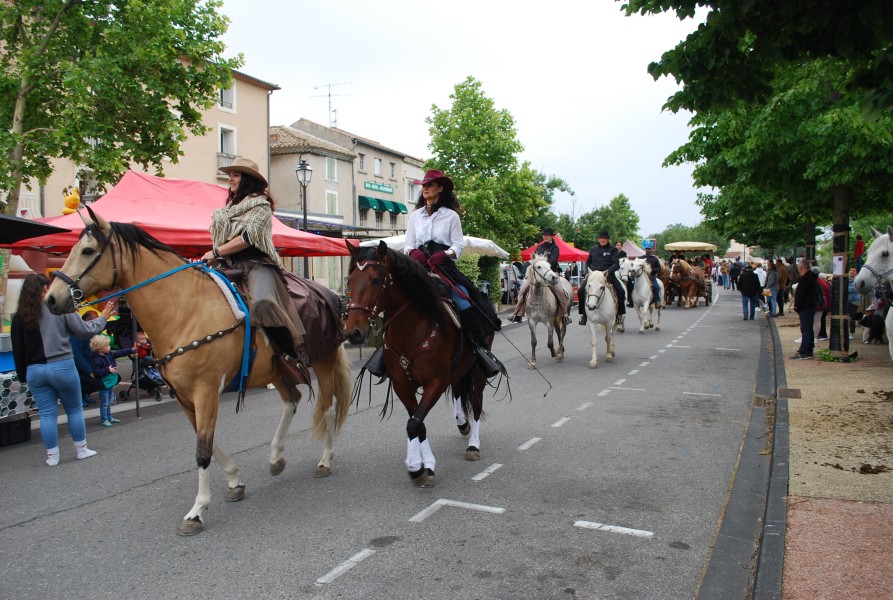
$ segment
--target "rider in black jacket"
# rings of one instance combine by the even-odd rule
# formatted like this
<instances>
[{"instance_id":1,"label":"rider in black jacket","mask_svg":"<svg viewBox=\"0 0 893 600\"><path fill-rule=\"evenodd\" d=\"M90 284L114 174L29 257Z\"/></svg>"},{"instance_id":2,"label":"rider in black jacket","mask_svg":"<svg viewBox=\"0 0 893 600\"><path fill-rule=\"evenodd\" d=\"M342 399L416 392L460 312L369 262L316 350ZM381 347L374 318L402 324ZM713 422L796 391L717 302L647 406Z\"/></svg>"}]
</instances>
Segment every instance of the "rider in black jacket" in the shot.
<instances>
[{"instance_id":1,"label":"rider in black jacket","mask_svg":"<svg viewBox=\"0 0 893 600\"><path fill-rule=\"evenodd\" d=\"M553 229L549 227L544 227L541 232L543 240L534 250L533 254L547 255L552 271L560 273L559 260L560 250L554 239L555 234ZM528 283L526 278L519 291L519 295L515 310L509 321L521 323L526 306L526 298L528 291Z\"/></svg>"},{"instance_id":2,"label":"rider in black jacket","mask_svg":"<svg viewBox=\"0 0 893 600\"><path fill-rule=\"evenodd\" d=\"M625 293L623 287L615 274L619 267L619 257L617 249L610 244L610 236L606 230L602 230L598 235L598 243L591 248L587 262L588 271L606 271L606 277L615 289L617 297L618 318L625 313ZM581 316L579 321L580 325L586 325L585 303L586 285L582 281L578 293L578 311Z\"/></svg>"}]
</instances>

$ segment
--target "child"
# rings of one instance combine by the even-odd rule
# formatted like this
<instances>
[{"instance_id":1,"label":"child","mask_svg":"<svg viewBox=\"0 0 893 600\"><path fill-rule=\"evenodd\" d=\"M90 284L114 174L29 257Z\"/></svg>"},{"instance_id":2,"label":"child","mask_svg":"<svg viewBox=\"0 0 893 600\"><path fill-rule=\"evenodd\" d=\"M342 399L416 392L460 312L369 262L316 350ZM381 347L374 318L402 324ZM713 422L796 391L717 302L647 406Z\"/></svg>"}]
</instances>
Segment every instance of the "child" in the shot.
<instances>
[{"instance_id":1,"label":"child","mask_svg":"<svg viewBox=\"0 0 893 600\"><path fill-rule=\"evenodd\" d=\"M90 339L90 349L93 353L93 376L102 381L102 387L98 392L100 400L101 425L108 428L121 421L112 417L111 407L115 386L120 379L117 373L116 358L135 353L135 347L111 352L109 338L103 335L97 335Z\"/></svg>"}]
</instances>

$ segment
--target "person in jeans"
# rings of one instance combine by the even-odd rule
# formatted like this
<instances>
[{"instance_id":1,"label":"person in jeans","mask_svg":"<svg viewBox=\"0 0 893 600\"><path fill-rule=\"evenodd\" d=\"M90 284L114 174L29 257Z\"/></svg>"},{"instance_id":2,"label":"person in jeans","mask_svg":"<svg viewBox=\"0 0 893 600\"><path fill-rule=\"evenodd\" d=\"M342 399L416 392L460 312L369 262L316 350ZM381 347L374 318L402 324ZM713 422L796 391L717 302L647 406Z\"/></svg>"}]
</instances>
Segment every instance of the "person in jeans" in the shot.
<instances>
[{"instance_id":1,"label":"person in jeans","mask_svg":"<svg viewBox=\"0 0 893 600\"><path fill-rule=\"evenodd\" d=\"M24 280L19 299L18 307L11 324L11 336L14 360L19 381L27 384L38 406L40 417L40 431L47 454L46 463L50 466L58 466L60 458L58 443L58 399L62 403L68 418L68 427L75 446L77 460L93 457L97 453L87 447L85 422L83 414L81 386L70 343L70 336L89 337L105 329L108 317L114 314L116 307L113 302L107 302L99 318L86 322L76 313L53 315L43 302L50 283L48 278L41 274L30 274Z\"/></svg>"},{"instance_id":2,"label":"person in jeans","mask_svg":"<svg viewBox=\"0 0 893 600\"><path fill-rule=\"evenodd\" d=\"M817 312L821 310L819 333L817 337L817 341L828 341L827 324L827 317L830 312L831 302L831 287L827 280L819 271L818 267L812 267L811 271L817 275L817 282L822 292L823 302L822 306L817 306Z\"/></svg>"},{"instance_id":3,"label":"person in jeans","mask_svg":"<svg viewBox=\"0 0 893 600\"><path fill-rule=\"evenodd\" d=\"M112 351L110 347L110 339L104 335L97 335L90 339L90 349L93 353L92 360L93 374L95 378L102 382L102 386L99 390L101 425L105 427L110 427L122 421L113 418L111 410L115 387L120 380L117 370L116 358L130 355L136 352L136 345L132 348L126 348Z\"/></svg>"},{"instance_id":4,"label":"person in jeans","mask_svg":"<svg viewBox=\"0 0 893 600\"><path fill-rule=\"evenodd\" d=\"M744 320L754 320L755 310L758 302L762 287L758 277L750 265L747 265L741 274L738 279L738 290L741 295Z\"/></svg>"},{"instance_id":5,"label":"person in jeans","mask_svg":"<svg viewBox=\"0 0 893 600\"><path fill-rule=\"evenodd\" d=\"M778 274L774 263L770 261L767 264L766 280L763 288L771 293L764 296L768 306L768 317L776 317L776 302L778 291L779 291Z\"/></svg>"},{"instance_id":6,"label":"person in jeans","mask_svg":"<svg viewBox=\"0 0 893 600\"><path fill-rule=\"evenodd\" d=\"M814 335L814 321L817 308L818 282L818 276L810 269L806 259L800 258L797 263L799 278L794 298L794 310L798 313L801 335L801 342L798 351L790 358L794 360L813 358L813 354L815 342Z\"/></svg>"}]
</instances>

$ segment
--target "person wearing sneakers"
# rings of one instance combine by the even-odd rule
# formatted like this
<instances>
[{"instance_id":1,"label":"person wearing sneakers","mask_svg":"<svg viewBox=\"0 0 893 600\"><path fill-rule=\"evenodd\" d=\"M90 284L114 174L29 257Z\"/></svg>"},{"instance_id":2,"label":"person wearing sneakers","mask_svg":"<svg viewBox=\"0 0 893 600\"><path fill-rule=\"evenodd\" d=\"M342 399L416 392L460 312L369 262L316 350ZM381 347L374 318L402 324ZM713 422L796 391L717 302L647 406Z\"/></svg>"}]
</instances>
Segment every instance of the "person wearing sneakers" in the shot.
<instances>
[{"instance_id":1,"label":"person wearing sneakers","mask_svg":"<svg viewBox=\"0 0 893 600\"><path fill-rule=\"evenodd\" d=\"M90 339L90 349L92 353L92 371L94 378L102 382L102 386L99 390L101 425L105 427L110 427L121 421L113 417L111 409L115 386L120 380L117 370L116 358L131 355L136 352L136 344L131 348L126 348L112 351L110 347L110 339L104 335L96 335Z\"/></svg>"},{"instance_id":2,"label":"person wearing sneakers","mask_svg":"<svg viewBox=\"0 0 893 600\"><path fill-rule=\"evenodd\" d=\"M100 316L93 320L85 321L76 313L53 315L43 302L50 283L49 278L41 274L30 274L24 280L19 299L18 308L11 322L11 337L14 360L19 381L27 384L38 406L40 417L40 431L47 453L46 463L50 466L58 465L60 458L58 442L58 416L57 399L61 401L68 418L68 428L74 442L77 459L86 459L97 453L87 447L86 428L83 414L81 386L70 343L70 336L74 335L84 339L105 330L108 318L116 312L116 303L107 302Z\"/></svg>"},{"instance_id":3,"label":"person wearing sneakers","mask_svg":"<svg viewBox=\"0 0 893 600\"><path fill-rule=\"evenodd\" d=\"M812 272L806 259L800 258L797 263L799 278L794 298L794 310L798 313L801 335L800 347L796 353L789 358L796 360L813 358L813 354L815 341L814 336L814 319L818 307L817 296L820 292L818 286L818 276Z\"/></svg>"}]
</instances>

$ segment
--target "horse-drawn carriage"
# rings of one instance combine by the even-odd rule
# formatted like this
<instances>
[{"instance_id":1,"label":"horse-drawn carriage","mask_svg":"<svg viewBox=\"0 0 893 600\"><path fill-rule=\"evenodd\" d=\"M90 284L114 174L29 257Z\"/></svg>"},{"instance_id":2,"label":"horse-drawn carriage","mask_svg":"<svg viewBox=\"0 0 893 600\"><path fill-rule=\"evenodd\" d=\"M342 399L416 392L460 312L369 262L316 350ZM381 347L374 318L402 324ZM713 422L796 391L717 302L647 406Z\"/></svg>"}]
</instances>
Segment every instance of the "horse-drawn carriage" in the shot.
<instances>
[{"instance_id":1,"label":"horse-drawn carriage","mask_svg":"<svg viewBox=\"0 0 893 600\"><path fill-rule=\"evenodd\" d=\"M686 303L686 308L697 306L699 302L699 298L703 297L707 306L711 304L713 296L712 280L704 265L695 260L690 261L684 260L673 260L670 269L670 275L665 283L667 290L667 305L676 300L677 306L681 306L683 299ZM688 254L694 253L699 257L706 253L712 253L716 251L716 246L711 243L684 241L667 244L663 248L669 252Z\"/></svg>"}]
</instances>

